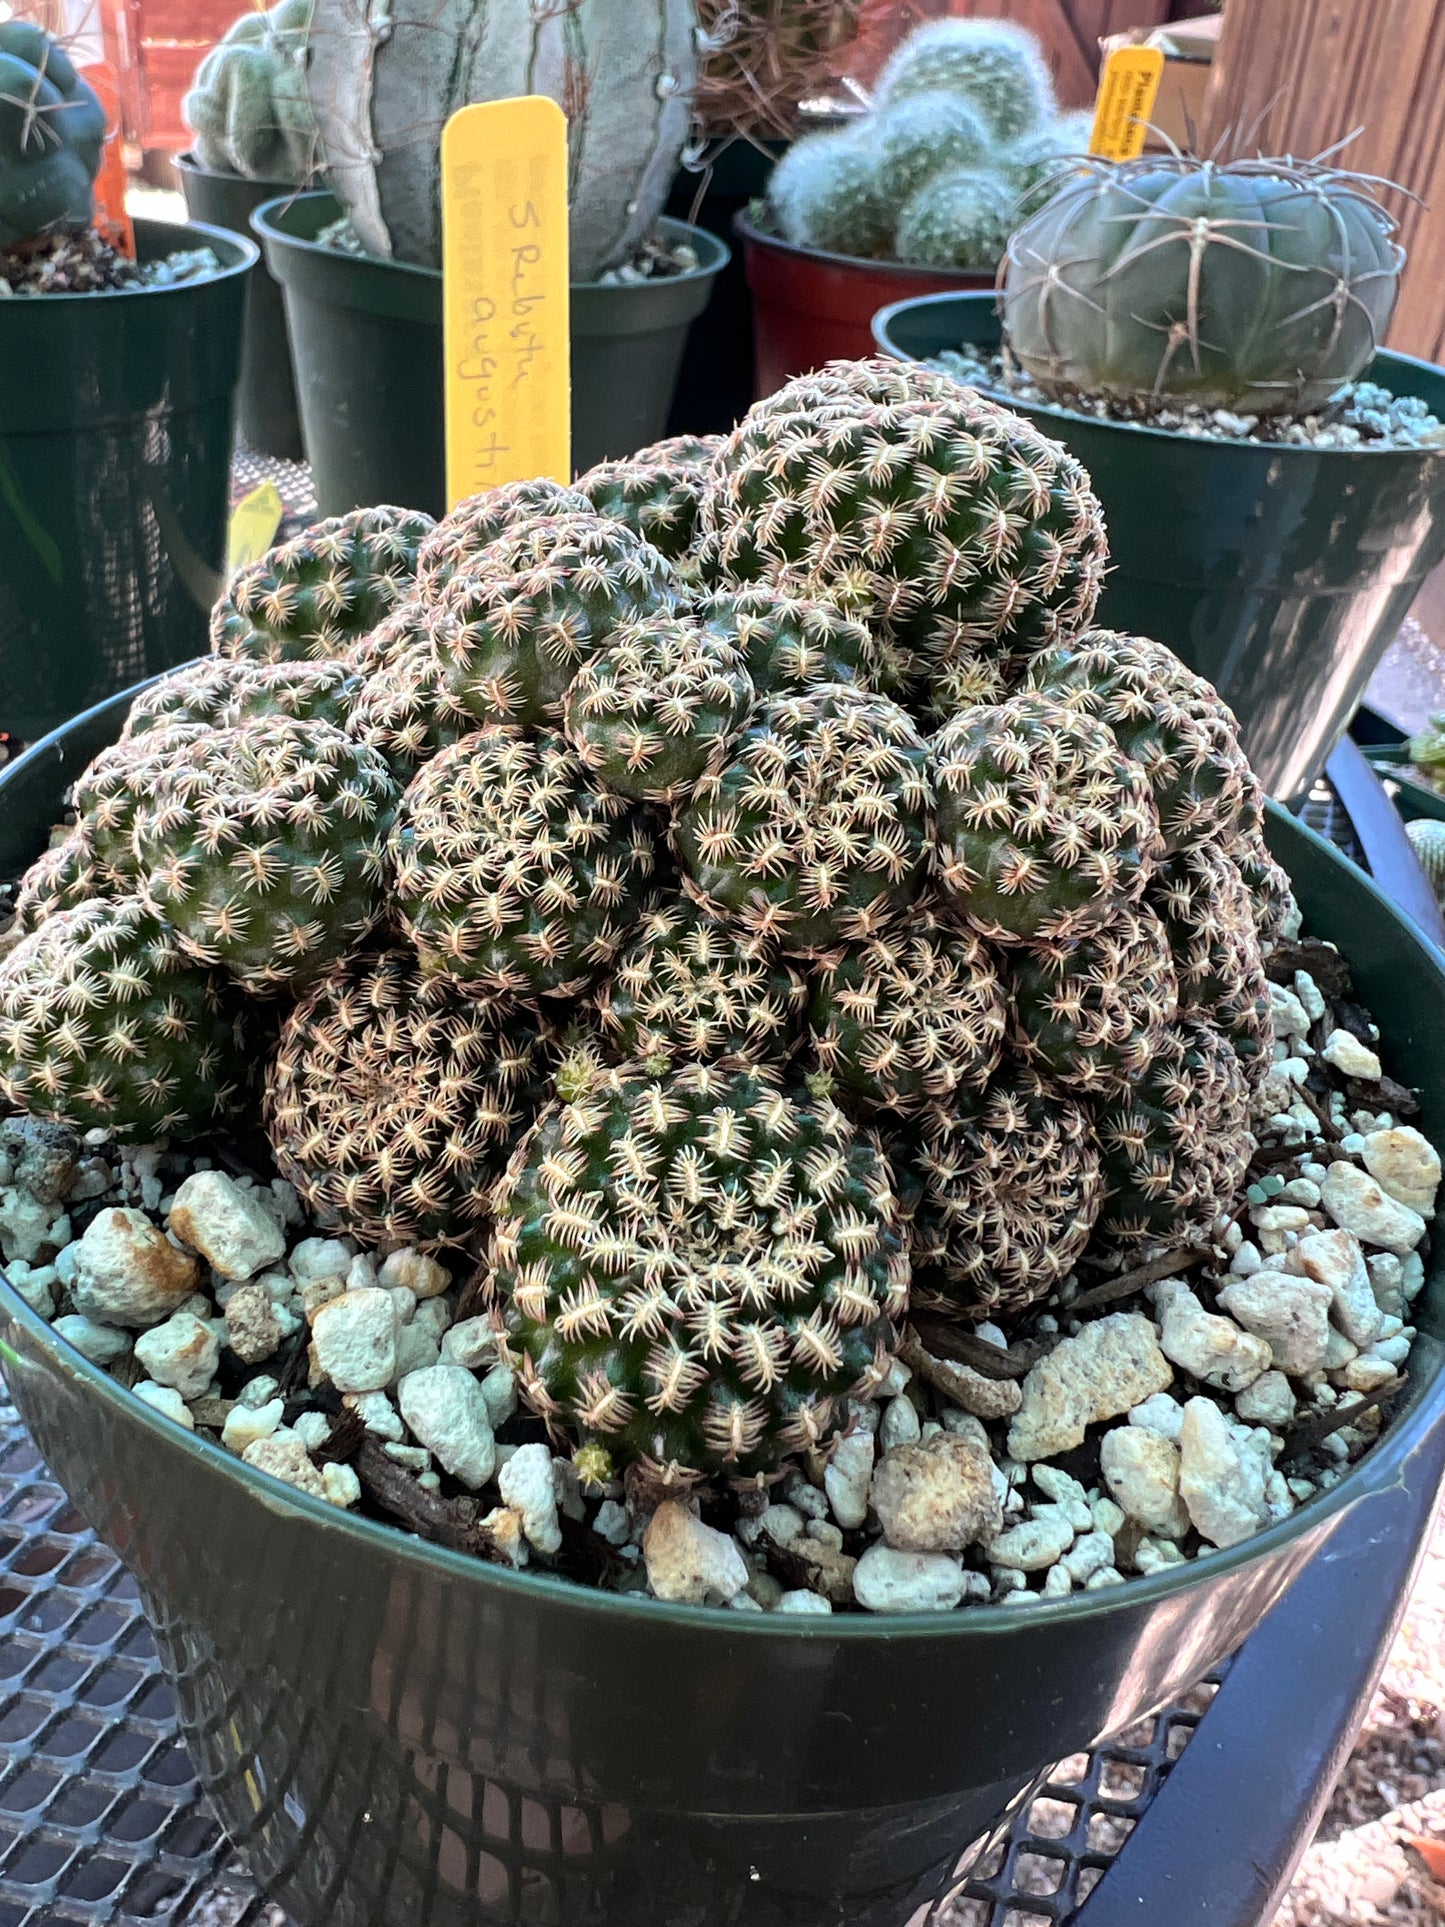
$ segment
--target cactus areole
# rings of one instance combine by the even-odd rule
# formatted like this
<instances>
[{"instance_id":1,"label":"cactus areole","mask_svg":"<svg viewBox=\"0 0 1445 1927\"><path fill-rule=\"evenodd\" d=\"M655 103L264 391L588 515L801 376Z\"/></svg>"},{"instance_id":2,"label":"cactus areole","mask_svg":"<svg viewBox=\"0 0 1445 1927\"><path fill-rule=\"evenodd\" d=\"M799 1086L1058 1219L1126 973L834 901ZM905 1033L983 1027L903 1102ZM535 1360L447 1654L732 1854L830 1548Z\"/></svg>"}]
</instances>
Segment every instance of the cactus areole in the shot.
<instances>
[{"instance_id":1,"label":"cactus areole","mask_svg":"<svg viewBox=\"0 0 1445 1927\"><path fill-rule=\"evenodd\" d=\"M556 99L568 117L571 279L586 282L629 260L661 214L688 131L697 70L697 19L694 0L571 0L565 5L536 5L533 0L315 0L307 84L331 183L367 253L430 267L440 266L439 142L445 122L464 105L535 93Z\"/></svg>"},{"instance_id":2,"label":"cactus areole","mask_svg":"<svg viewBox=\"0 0 1445 1927\"><path fill-rule=\"evenodd\" d=\"M92 184L99 168L106 129L104 110L93 90L80 78L65 51L38 26L19 20L0 21L0 250L12 249L59 231L81 232L92 224Z\"/></svg>"},{"instance_id":3,"label":"cactus areole","mask_svg":"<svg viewBox=\"0 0 1445 1927\"><path fill-rule=\"evenodd\" d=\"M1221 163L1174 155L1114 164L1096 161L1064 181L1040 211L1011 236L1001 277L1005 331L1016 362L1047 392L1063 400L1076 393L1131 400L1154 398L1257 415L1308 414L1326 405L1366 367L1380 345L1394 307L1404 255L1391 217L1373 197L1368 179L1317 163L1262 159Z\"/></svg>"}]
</instances>

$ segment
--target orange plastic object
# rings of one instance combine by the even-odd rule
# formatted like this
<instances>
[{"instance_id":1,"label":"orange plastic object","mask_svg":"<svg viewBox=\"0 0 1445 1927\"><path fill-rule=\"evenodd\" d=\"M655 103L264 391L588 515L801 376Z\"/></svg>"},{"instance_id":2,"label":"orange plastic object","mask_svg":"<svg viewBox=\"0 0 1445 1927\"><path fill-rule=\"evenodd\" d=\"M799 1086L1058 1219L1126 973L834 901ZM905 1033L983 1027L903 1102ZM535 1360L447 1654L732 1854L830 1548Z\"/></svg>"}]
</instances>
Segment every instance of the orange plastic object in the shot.
<instances>
[{"instance_id":1,"label":"orange plastic object","mask_svg":"<svg viewBox=\"0 0 1445 1927\"><path fill-rule=\"evenodd\" d=\"M97 94L106 112L108 131L99 172L94 184L95 228L121 254L134 260L136 252L133 226L125 205L127 180L123 157L120 124L120 92L115 72L107 61L81 68L81 75Z\"/></svg>"}]
</instances>

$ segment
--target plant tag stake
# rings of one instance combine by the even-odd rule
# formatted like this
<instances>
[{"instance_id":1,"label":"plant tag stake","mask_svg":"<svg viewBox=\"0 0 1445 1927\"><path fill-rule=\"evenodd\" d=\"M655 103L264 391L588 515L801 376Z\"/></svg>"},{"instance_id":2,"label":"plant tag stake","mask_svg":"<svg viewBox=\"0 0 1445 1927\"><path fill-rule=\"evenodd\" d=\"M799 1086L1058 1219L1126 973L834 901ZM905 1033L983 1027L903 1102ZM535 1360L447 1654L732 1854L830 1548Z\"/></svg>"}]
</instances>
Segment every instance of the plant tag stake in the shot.
<instances>
[{"instance_id":1,"label":"plant tag stake","mask_svg":"<svg viewBox=\"0 0 1445 1927\"><path fill-rule=\"evenodd\" d=\"M229 573L259 559L271 547L284 515L283 500L274 482L267 481L243 497L234 507L229 523L227 563Z\"/></svg>"},{"instance_id":2,"label":"plant tag stake","mask_svg":"<svg viewBox=\"0 0 1445 1927\"><path fill-rule=\"evenodd\" d=\"M441 145L448 507L485 489L518 480L547 477L563 483L571 479L570 316L566 120L560 107L547 97L531 96L466 106L447 122Z\"/></svg>"},{"instance_id":3,"label":"plant tag stake","mask_svg":"<svg viewBox=\"0 0 1445 1927\"><path fill-rule=\"evenodd\" d=\"M1142 154L1166 59L1161 48L1137 46L1114 49L1108 56L1101 73L1089 151L1093 156L1116 161L1131 160Z\"/></svg>"}]
</instances>

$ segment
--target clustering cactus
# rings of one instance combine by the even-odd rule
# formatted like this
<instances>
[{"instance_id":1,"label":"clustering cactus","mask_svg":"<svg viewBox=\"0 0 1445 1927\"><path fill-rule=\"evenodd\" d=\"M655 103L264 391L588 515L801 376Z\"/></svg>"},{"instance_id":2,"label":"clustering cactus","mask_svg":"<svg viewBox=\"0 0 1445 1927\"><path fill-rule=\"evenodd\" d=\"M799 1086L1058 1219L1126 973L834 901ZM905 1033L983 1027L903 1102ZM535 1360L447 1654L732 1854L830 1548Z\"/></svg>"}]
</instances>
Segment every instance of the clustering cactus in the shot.
<instances>
[{"instance_id":1,"label":"clustering cactus","mask_svg":"<svg viewBox=\"0 0 1445 1927\"><path fill-rule=\"evenodd\" d=\"M251 9L239 16L218 44L202 60L182 104L183 116L195 133L195 157L207 168L259 180L302 185L319 169L318 136L306 91L306 61L313 0L281 0L268 11Z\"/></svg>"},{"instance_id":2,"label":"clustering cactus","mask_svg":"<svg viewBox=\"0 0 1445 1927\"><path fill-rule=\"evenodd\" d=\"M58 233L86 231L93 218L93 183L99 170L106 133L105 109L58 42L35 24L19 19L0 20L0 254Z\"/></svg>"},{"instance_id":3,"label":"clustering cactus","mask_svg":"<svg viewBox=\"0 0 1445 1927\"><path fill-rule=\"evenodd\" d=\"M390 510L287 545L235 585L219 619L228 649L157 684L73 789L75 824L21 884L23 939L0 970L0 1093L36 1109L141 1135L208 1128L243 1094L247 1054L265 1063L265 1120L280 1168L323 1222L372 1246L466 1244L482 1262L476 1283L534 1414L605 1462L649 1461L670 1479L758 1474L819 1445L879 1389L911 1288L932 1319L1021 1318L1063 1286L1081 1258L1114 1267L1212 1234L1237 1201L1273 1056L1261 946L1298 928L1231 717L1211 690L1156 644L1089 627L1107 552L1083 471L1034 429L941 375L883 362L829 365L759 404L724 444L647 450L648 488L598 473L581 496L539 481L477 497L433 533ZM686 477L697 528L670 559L645 539L658 474Z\"/></svg>"},{"instance_id":4,"label":"clustering cactus","mask_svg":"<svg viewBox=\"0 0 1445 1927\"><path fill-rule=\"evenodd\" d=\"M439 146L442 129L455 111L470 103L539 93L558 101L568 116L572 280L589 281L629 260L661 214L687 135L697 67L697 19L694 0L568 0L567 6L537 6L533 0L391 0L384 10L358 6L355 0L314 0L307 82L330 185L349 211L356 234L367 253L433 267L440 266Z\"/></svg>"},{"instance_id":5,"label":"clustering cactus","mask_svg":"<svg viewBox=\"0 0 1445 1927\"><path fill-rule=\"evenodd\" d=\"M1362 178L1322 164L1270 159L1217 162L1167 154L1119 164L1094 162L1070 177L1010 239L1003 281L1003 312L1008 343L1021 368L1048 394L1064 398L1080 393L1134 402L1169 400L1257 415L1307 413L1325 406L1365 368L1383 339L1395 303L1404 256L1390 218Z\"/></svg>"},{"instance_id":6,"label":"clustering cactus","mask_svg":"<svg viewBox=\"0 0 1445 1927\"><path fill-rule=\"evenodd\" d=\"M1058 116L1046 62L1035 36L1011 22L958 18L922 25L898 48L879 79L873 112L847 129L808 136L796 142L777 166L767 191L771 215L783 237L796 244L861 257L884 258L948 269L993 268L1002 257L1012 227L1046 195L1065 154L1086 152L1089 136L1076 115Z\"/></svg>"}]
</instances>

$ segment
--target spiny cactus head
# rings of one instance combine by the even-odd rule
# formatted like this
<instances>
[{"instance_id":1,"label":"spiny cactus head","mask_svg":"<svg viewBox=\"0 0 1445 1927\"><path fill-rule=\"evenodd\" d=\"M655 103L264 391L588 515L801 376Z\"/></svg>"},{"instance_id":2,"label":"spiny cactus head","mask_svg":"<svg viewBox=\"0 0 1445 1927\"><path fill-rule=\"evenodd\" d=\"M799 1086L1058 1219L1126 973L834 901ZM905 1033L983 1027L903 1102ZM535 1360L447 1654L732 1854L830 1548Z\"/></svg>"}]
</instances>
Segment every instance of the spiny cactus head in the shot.
<instances>
[{"instance_id":1,"label":"spiny cactus head","mask_svg":"<svg viewBox=\"0 0 1445 1927\"><path fill-rule=\"evenodd\" d=\"M489 547L506 534L536 520L592 513L592 503L579 491L544 477L505 484L464 499L443 518L423 541L418 552L417 591L426 600L436 600L453 577L486 571Z\"/></svg>"},{"instance_id":2,"label":"spiny cactus head","mask_svg":"<svg viewBox=\"0 0 1445 1927\"><path fill-rule=\"evenodd\" d=\"M106 133L105 112L95 92L82 80L61 44L35 24L17 19L0 21L0 253L61 232L84 232L93 218L93 182L99 170Z\"/></svg>"},{"instance_id":3,"label":"spiny cactus head","mask_svg":"<svg viewBox=\"0 0 1445 1927\"><path fill-rule=\"evenodd\" d=\"M182 951L174 932L134 895L111 900L90 899L51 915L0 962L0 1092L8 1104L86 1128L99 1127L141 1141L202 1134L234 1115L248 1089L251 1050L241 1001L216 973L199 967Z\"/></svg>"},{"instance_id":4,"label":"spiny cactus head","mask_svg":"<svg viewBox=\"0 0 1445 1927\"><path fill-rule=\"evenodd\" d=\"M1421 818L1406 824L1407 836L1437 898L1445 906L1445 823L1435 819Z\"/></svg>"},{"instance_id":5,"label":"spiny cactus head","mask_svg":"<svg viewBox=\"0 0 1445 1927\"><path fill-rule=\"evenodd\" d=\"M1046 393L1066 399L1079 392L1147 404L1161 399L1257 415L1306 414L1327 405L1365 367L1380 345L1392 314L1404 259L1392 220L1361 178L1321 164L1269 159L1223 163L1161 154L1118 164L1095 160L1073 175L1010 238L1003 280L1004 328L1013 356Z\"/></svg>"},{"instance_id":6,"label":"spiny cactus head","mask_svg":"<svg viewBox=\"0 0 1445 1927\"><path fill-rule=\"evenodd\" d=\"M891 251L895 213L882 190L879 174L879 155L869 129L861 128L811 134L795 142L779 161L769 181L768 199L782 237L793 244L864 258L887 257Z\"/></svg>"},{"instance_id":7,"label":"spiny cactus head","mask_svg":"<svg viewBox=\"0 0 1445 1927\"><path fill-rule=\"evenodd\" d=\"M203 167L252 179L301 184L308 180L318 165L318 137L305 89L305 51L311 14L311 0L286 0L269 11L244 12L201 62L182 104L182 114L196 135L195 152Z\"/></svg>"},{"instance_id":8,"label":"spiny cactus head","mask_svg":"<svg viewBox=\"0 0 1445 1927\"><path fill-rule=\"evenodd\" d=\"M760 1069L731 1071L700 1063L655 1076L613 1071L577 1098L552 1105L517 1151L498 1189L490 1282L526 1402L553 1427L571 1427L621 1461L737 1475L766 1469L825 1440L841 1416L843 1397L875 1397L886 1373L893 1321L906 1306L908 1271L888 1166L873 1143L855 1135L840 1111Z\"/></svg>"},{"instance_id":9,"label":"spiny cactus head","mask_svg":"<svg viewBox=\"0 0 1445 1927\"><path fill-rule=\"evenodd\" d=\"M956 168L987 168L996 152L996 141L977 110L962 96L947 92L905 94L881 110L873 123L878 155L878 178L884 196L895 206L901 205L934 174Z\"/></svg>"},{"instance_id":10,"label":"spiny cactus head","mask_svg":"<svg viewBox=\"0 0 1445 1927\"><path fill-rule=\"evenodd\" d=\"M597 514L622 523L673 561L685 556L692 546L705 465L695 461L676 462L635 456L627 459L603 462L578 478L575 487Z\"/></svg>"},{"instance_id":11,"label":"spiny cactus head","mask_svg":"<svg viewBox=\"0 0 1445 1927\"><path fill-rule=\"evenodd\" d=\"M1001 175L960 166L928 178L906 202L899 217L894 251L900 261L949 269L993 268L1003 255L1013 218L1014 195Z\"/></svg>"},{"instance_id":12,"label":"spiny cactus head","mask_svg":"<svg viewBox=\"0 0 1445 1927\"><path fill-rule=\"evenodd\" d=\"M879 78L874 95L884 108L907 95L938 91L957 93L974 105L997 141L1011 143L1053 117L1056 111L1052 80L1037 37L1012 21L958 17L930 22L918 27L894 52Z\"/></svg>"}]
</instances>

